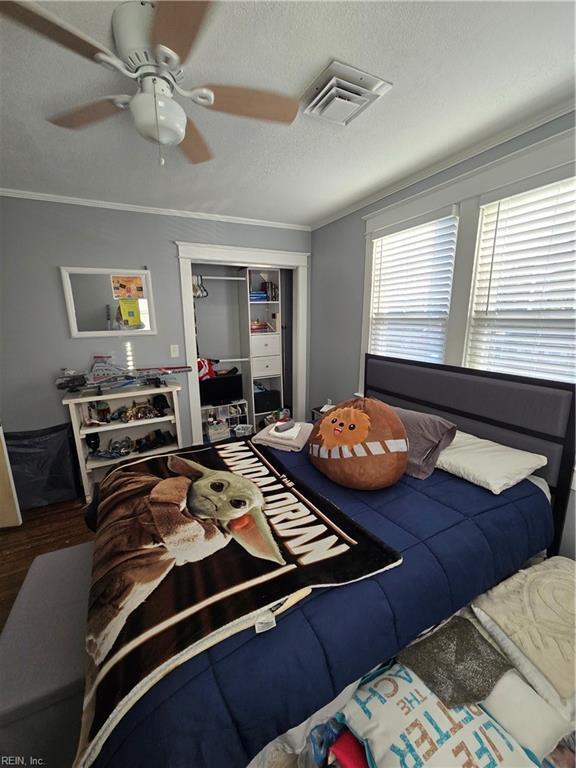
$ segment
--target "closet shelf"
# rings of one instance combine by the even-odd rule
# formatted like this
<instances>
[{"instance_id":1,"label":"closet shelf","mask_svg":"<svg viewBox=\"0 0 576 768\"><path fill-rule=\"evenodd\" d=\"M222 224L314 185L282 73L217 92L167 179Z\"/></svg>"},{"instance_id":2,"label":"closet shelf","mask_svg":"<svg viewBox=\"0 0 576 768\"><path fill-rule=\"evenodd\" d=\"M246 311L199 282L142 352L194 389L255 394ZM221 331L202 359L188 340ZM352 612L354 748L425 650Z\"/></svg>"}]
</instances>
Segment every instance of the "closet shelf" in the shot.
<instances>
[{"instance_id":1,"label":"closet shelf","mask_svg":"<svg viewBox=\"0 0 576 768\"><path fill-rule=\"evenodd\" d=\"M250 358L248 357L230 358L219 358L212 356L210 356L207 358L212 360L216 359L221 363L244 362L249 362Z\"/></svg>"},{"instance_id":2,"label":"closet shelf","mask_svg":"<svg viewBox=\"0 0 576 768\"><path fill-rule=\"evenodd\" d=\"M239 281L246 282L246 277L222 276L205 275L201 275L202 280L208 280L231 281Z\"/></svg>"}]
</instances>

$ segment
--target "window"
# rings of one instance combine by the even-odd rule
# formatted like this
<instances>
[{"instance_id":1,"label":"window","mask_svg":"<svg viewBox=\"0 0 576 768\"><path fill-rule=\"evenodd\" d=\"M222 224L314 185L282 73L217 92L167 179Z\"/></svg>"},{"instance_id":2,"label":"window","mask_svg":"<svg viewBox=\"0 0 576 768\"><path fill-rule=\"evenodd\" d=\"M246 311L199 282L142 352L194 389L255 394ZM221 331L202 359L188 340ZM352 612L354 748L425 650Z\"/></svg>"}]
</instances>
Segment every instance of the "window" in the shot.
<instances>
[{"instance_id":1,"label":"window","mask_svg":"<svg viewBox=\"0 0 576 768\"><path fill-rule=\"evenodd\" d=\"M443 362L451 293L458 222L458 217L451 215L377 239L373 242L373 266L369 336L369 353L434 362Z\"/></svg>"},{"instance_id":2,"label":"window","mask_svg":"<svg viewBox=\"0 0 576 768\"><path fill-rule=\"evenodd\" d=\"M575 241L576 179L570 179L482 206L465 359L465 365L481 369L567 381L576 380L574 337L576 314L574 247Z\"/></svg>"}]
</instances>

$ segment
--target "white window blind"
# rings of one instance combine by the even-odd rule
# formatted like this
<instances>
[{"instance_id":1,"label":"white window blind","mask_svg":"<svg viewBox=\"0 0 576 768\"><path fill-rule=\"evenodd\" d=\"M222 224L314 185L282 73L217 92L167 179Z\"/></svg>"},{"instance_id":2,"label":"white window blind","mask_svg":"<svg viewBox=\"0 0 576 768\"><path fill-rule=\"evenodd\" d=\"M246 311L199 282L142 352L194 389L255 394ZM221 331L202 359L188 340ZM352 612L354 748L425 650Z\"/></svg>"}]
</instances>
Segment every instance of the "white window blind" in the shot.
<instances>
[{"instance_id":1,"label":"white window blind","mask_svg":"<svg viewBox=\"0 0 576 768\"><path fill-rule=\"evenodd\" d=\"M443 362L452 283L458 222L457 216L451 215L374 240L372 287L369 338L369 352L376 354L434 362Z\"/></svg>"},{"instance_id":2,"label":"white window blind","mask_svg":"<svg viewBox=\"0 0 576 768\"><path fill-rule=\"evenodd\" d=\"M576 318L575 273L575 234L576 178L564 181L482 206L465 362L469 367L565 381L575 380L575 322Z\"/></svg>"}]
</instances>

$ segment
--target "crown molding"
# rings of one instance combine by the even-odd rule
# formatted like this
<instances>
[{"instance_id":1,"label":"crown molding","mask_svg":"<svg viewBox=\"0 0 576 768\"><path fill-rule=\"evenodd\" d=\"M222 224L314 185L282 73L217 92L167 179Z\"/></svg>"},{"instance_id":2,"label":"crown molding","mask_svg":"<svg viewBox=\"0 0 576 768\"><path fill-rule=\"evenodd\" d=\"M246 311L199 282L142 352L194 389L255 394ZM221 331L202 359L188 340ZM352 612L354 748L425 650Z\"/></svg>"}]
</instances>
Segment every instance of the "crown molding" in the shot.
<instances>
[{"instance_id":1,"label":"crown molding","mask_svg":"<svg viewBox=\"0 0 576 768\"><path fill-rule=\"evenodd\" d=\"M8 197L71 205L76 205L121 211L205 220L226 223L293 230L310 232L312 228L308 225L294 224L287 223L199 212L195 212L176 209L168 209L98 200L65 196L14 189L0 188L0 197Z\"/></svg>"},{"instance_id":2,"label":"crown molding","mask_svg":"<svg viewBox=\"0 0 576 768\"><path fill-rule=\"evenodd\" d=\"M319 229L348 215L357 212L390 196L402 191L439 173L446 171L483 153L545 125L556 119L574 113L575 105L574 100L568 100L558 105L553 109L532 118L507 130L494 134L490 138L469 147L459 153L446 157L442 160L410 176L401 178L396 182L354 202L317 221L311 224L311 231Z\"/></svg>"}]
</instances>

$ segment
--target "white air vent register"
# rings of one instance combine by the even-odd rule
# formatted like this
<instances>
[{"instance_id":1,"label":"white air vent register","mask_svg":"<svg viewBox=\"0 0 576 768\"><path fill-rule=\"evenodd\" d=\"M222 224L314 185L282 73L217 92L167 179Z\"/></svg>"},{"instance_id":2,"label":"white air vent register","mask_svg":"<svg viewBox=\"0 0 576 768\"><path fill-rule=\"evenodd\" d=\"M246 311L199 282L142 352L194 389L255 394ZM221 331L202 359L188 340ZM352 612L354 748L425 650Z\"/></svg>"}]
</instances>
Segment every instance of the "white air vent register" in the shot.
<instances>
[{"instance_id":1,"label":"white air vent register","mask_svg":"<svg viewBox=\"0 0 576 768\"><path fill-rule=\"evenodd\" d=\"M306 106L303 113L342 125L346 125L392 87L391 83L362 71L356 68L334 60L314 81L304 94L302 101Z\"/></svg>"}]
</instances>

